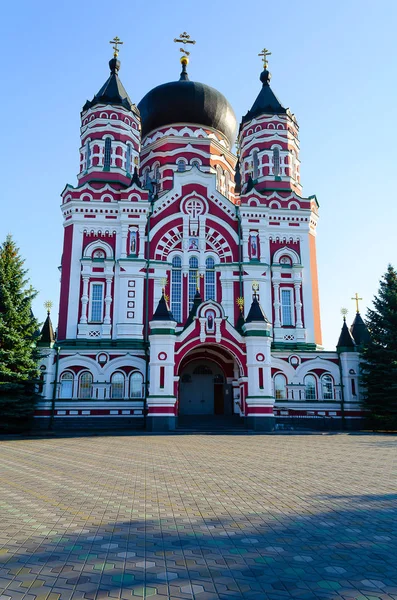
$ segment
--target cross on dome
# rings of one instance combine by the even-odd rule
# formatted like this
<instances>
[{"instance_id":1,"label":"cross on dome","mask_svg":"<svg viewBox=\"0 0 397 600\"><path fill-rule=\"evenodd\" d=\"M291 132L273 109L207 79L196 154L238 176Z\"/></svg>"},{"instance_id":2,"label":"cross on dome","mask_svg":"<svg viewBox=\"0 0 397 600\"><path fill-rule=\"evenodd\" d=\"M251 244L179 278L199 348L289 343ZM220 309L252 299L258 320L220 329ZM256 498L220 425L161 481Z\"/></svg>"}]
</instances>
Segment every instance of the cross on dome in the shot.
<instances>
[{"instance_id":1,"label":"cross on dome","mask_svg":"<svg viewBox=\"0 0 397 600\"><path fill-rule=\"evenodd\" d=\"M364 299L358 296L358 293L356 293L354 297L350 299L355 300L356 304L356 312L359 313L359 301Z\"/></svg>"},{"instance_id":2,"label":"cross on dome","mask_svg":"<svg viewBox=\"0 0 397 600\"><path fill-rule=\"evenodd\" d=\"M264 48L258 55L260 57L262 57L263 65L264 65L264 69L267 69L268 64L267 57L268 56L272 54L268 49Z\"/></svg>"},{"instance_id":3,"label":"cross on dome","mask_svg":"<svg viewBox=\"0 0 397 600\"><path fill-rule=\"evenodd\" d=\"M119 50L118 46L123 44L125 42L122 42L118 36L115 36L113 40L109 41L110 44L113 44L114 56L114 58L117 58L119 53Z\"/></svg>"}]
</instances>

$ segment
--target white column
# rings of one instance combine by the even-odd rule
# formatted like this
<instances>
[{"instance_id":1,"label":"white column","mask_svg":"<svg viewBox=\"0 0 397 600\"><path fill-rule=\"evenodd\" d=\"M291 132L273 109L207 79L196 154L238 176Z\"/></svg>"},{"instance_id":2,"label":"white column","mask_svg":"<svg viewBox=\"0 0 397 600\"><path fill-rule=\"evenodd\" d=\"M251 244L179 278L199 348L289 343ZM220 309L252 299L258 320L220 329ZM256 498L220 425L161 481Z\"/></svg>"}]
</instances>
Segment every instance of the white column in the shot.
<instances>
[{"instance_id":1,"label":"white column","mask_svg":"<svg viewBox=\"0 0 397 600\"><path fill-rule=\"evenodd\" d=\"M145 224L139 224L139 251L138 258L143 259L144 259L145 249L146 236L145 235Z\"/></svg>"},{"instance_id":2,"label":"white column","mask_svg":"<svg viewBox=\"0 0 397 600\"><path fill-rule=\"evenodd\" d=\"M111 291L112 277L107 277L106 280L105 304L105 309L104 324L109 324L111 323L110 312L112 300Z\"/></svg>"},{"instance_id":3,"label":"white column","mask_svg":"<svg viewBox=\"0 0 397 600\"><path fill-rule=\"evenodd\" d=\"M303 328L302 313L302 303L300 297L301 284L300 282L296 282L294 283L295 293L295 298L296 320L296 327L299 328Z\"/></svg>"},{"instance_id":4,"label":"white column","mask_svg":"<svg viewBox=\"0 0 397 600\"><path fill-rule=\"evenodd\" d=\"M280 314L280 296L279 287L280 287L279 283L273 283L274 295L274 304L273 302L274 310L275 314L274 327L281 327Z\"/></svg>"},{"instance_id":5,"label":"white column","mask_svg":"<svg viewBox=\"0 0 397 600\"><path fill-rule=\"evenodd\" d=\"M248 231L243 233L243 262L249 262L249 250L248 246L249 240L249 233Z\"/></svg>"},{"instance_id":6,"label":"white column","mask_svg":"<svg viewBox=\"0 0 397 600\"><path fill-rule=\"evenodd\" d=\"M88 298L88 293L89 277L83 277L83 290L81 298L81 311L80 324L86 324L87 322L87 315L89 296Z\"/></svg>"},{"instance_id":7,"label":"white column","mask_svg":"<svg viewBox=\"0 0 397 600\"><path fill-rule=\"evenodd\" d=\"M128 225L122 225L121 236L121 245L120 254L121 258L126 258L127 256L127 247L128 229Z\"/></svg>"}]
</instances>

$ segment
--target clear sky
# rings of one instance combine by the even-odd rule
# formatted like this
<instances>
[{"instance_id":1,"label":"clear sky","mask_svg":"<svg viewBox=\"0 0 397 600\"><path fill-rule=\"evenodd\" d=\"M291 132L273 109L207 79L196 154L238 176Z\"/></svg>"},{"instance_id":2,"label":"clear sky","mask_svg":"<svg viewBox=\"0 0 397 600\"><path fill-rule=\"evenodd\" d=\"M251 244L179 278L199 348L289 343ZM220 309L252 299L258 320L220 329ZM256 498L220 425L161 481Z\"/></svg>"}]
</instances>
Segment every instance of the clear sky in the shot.
<instances>
[{"instance_id":1,"label":"clear sky","mask_svg":"<svg viewBox=\"0 0 397 600\"><path fill-rule=\"evenodd\" d=\"M56 323L59 292L59 271L63 232L59 196L66 183L76 184L79 153L79 115L84 102L95 94L107 78L111 48L108 43L116 34L123 40L120 77L132 100L137 103L151 87L179 77L179 50L172 40L186 29L197 42L192 51L189 78L215 86L228 97L239 119L250 108L260 89L261 60L256 56L265 45L273 52L269 62L274 93L297 115L300 129L303 193L316 194L321 207L317 241L322 323L325 348L334 349L341 327L340 307L349 308L348 322L354 317L354 303L350 299L356 291L364 298L360 309L363 314L377 292L378 283L389 262L397 266L395 173L397 156L393 145L396 134L397 1L393 0L285 0L281 2L222 0L169 0L135 1L20 0L3 5L0 32L2 67L0 102L1 131L0 241L12 232L26 262L32 284L40 291L34 307L38 319L45 320L44 300L54 301L53 319Z\"/></svg>"}]
</instances>

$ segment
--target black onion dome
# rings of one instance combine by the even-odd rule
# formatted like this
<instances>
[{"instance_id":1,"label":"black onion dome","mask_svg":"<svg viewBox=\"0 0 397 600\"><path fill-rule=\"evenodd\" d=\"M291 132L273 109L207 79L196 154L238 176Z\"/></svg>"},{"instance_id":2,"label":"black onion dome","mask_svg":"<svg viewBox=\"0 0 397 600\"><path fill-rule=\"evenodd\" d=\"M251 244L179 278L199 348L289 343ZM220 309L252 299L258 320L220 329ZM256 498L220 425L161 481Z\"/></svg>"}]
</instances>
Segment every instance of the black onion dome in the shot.
<instances>
[{"instance_id":1,"label":"black onion dome","mask_svg":"<svg viewBox=\"0 0 397 600\"><path fill-rule=\"evenodd\" d=\"M219 91L205 84L190 81L185 70L183 70L179 81L169 82L158 86L148 92L138 104L142 125L142 137L150 132L161 127L177 123L186 123L210 127L223 133L231 145L234 143L237 123L235 114L229 102Z\"/></svg>"}]
</instances>

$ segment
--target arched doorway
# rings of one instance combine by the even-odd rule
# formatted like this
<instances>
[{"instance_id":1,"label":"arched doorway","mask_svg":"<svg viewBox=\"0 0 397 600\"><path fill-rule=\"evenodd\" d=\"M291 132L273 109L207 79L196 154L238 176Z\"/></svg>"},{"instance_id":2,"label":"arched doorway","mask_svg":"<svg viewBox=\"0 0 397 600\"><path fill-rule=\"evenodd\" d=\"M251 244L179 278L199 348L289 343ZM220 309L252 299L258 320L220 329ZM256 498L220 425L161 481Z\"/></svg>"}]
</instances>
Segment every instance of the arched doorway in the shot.
<instances>
[{"instance_id":1,"label":"arched doorway","mask_svg":"<svg viewBox=\"0 0 397 600\"><path fill-rule=\"evenodd\" d=\"M233 411L232 402L232 394L231 385L227 384L224 372L220 366L214 361L207 358L197 358L182 366L179 389L179 415L231 415Z\"/></svg>"}]
</instances>

